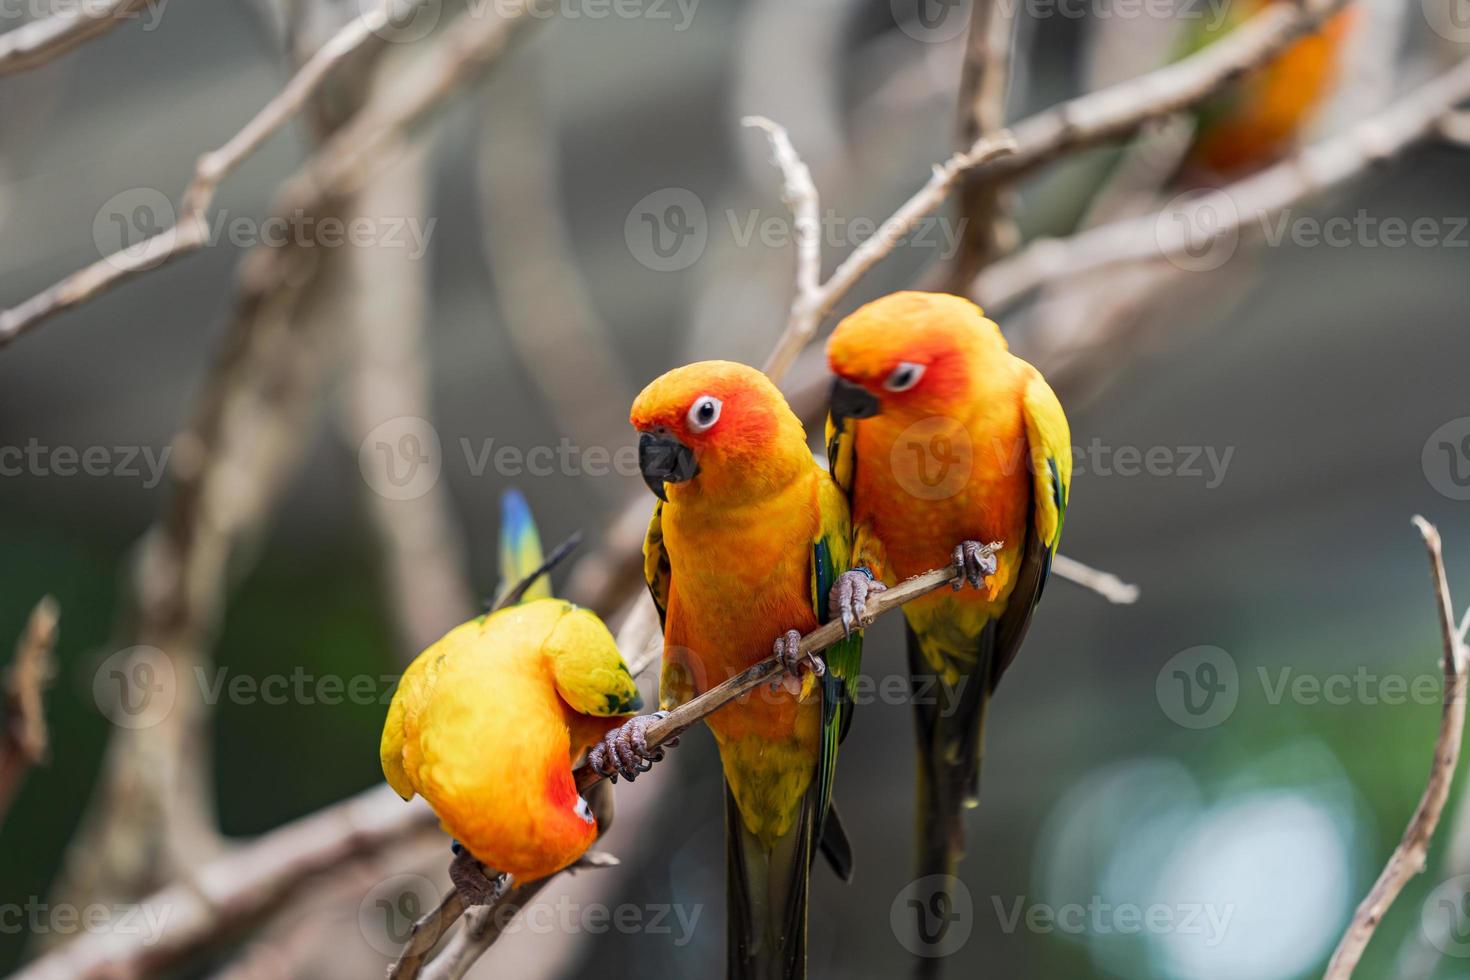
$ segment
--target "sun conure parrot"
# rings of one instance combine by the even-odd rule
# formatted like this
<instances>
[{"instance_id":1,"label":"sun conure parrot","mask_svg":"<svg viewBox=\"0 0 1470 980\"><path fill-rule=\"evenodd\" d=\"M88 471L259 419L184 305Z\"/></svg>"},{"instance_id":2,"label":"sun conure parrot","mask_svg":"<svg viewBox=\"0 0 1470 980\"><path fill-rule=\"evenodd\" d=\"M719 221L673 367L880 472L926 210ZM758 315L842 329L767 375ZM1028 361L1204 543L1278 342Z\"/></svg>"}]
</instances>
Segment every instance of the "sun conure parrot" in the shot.
<instances>
[{"instance_id":1,"label":"sun conure parrot","mask_svg":"<svg viewBox=\"0 0 1470 980\"><path fill-rule=\"evenodd\" d=\"M634 401L629 419L640 434L639 455L642 475L660 501L655 507L644 547L646 579L665 628L661 704L669 710L776 652L789 669L772 685L750 693L706 718L720 751L726 789L729 977L768 980L805 976L808 875L817 843L842 875L851 870L845 838L829 814L837 747L851 718L851 688L860 667L861 635L854 632L819 659L799 657L797 639L827 619L829 592L850 571L850 528L846 498L808 449L802 426L774 385L762 373L743 365L713 360L676 369L651 382ZM645 716L616 731L588 760L608 773L614 759L625 766L643 753L640 736Z\"/></svg>"},{"instance_id":2,"label":"sun conure parrot","mask_svg":"<svg viewBox=\"0 0 1470 980\"><path fill-rule=\"evenodd\" d=\"M501 554L504 591L500 607L455 628L419 655L404 672L389 708L380 745L381 764L387 781L404 800L420 793L439 817L443 828L484 865L509 874L519 883L550 875L579 859L599 833L591 807L577 792L571 765L625 716L642 708L638 692L610 632L593 613L552 597L541 577L547 569L528 509L518 494L509 494L503 508Z\"/></svg>"},{"instance_id":3,"label":"sun conure parrot","mask_svg":"<svg viewBox=\"0 0 1470 980\"><path fill-rule=\"evenodd\" d=\"M963 809L976 805L985 712L991 693L1018 652L1051 568L1067 505L1072 462L1068 422L1052 389L1033 366L1011 354L999 329L972 302L947 294L901 291L865 305L837 324L826 348L834 382L828 424L828 452L833 475L850 493L854 526L854 560L888 584L946 564L962 565L970 587L936 591L904 605L918 744L918 875L954 875L964 847ZM1004 543L993 556L984 545ZM846 607L862 601L838 598Z\"/></svg>"},{"instance_id":4,"label":"sun conure parrot","mask_svg":"<svg viewBox=\"0 0 1470 980\"><path fill-rule=\"evenodd\" d=\"M1290 150L1306 125L1327 100L1336 83L1342 51L1360 11L1350 5L1327 20L1318 30L1292 43L1264 67L1200 106L1195 113L1195 133L1181 170L1182 179L1195 183L1236 176L1274 162ZM1182 57L1196 52L1227 34L1271 3L1284 3L1292 0L1230 0L1222 18L1201 21L1185 38L1178 53Z\"/></svg>"}]
</instances>

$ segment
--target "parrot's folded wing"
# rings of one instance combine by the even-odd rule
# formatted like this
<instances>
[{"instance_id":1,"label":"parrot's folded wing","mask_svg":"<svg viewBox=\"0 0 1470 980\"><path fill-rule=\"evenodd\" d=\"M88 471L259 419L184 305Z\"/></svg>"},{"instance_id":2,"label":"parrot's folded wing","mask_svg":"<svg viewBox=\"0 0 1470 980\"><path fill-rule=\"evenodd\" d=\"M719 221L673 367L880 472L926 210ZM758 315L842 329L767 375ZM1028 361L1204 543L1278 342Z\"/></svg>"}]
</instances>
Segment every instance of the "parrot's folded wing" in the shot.
<instances>
[{"instance_id":1,"label":"parrot's folded wing","mask_svg":"<svg viewBox=\"0 0 1470 980\"><path fill-rule=\"evenodd\" d=\"M629 714L641 709L641 699L636 685L616 645L615 639L598 617L589 611L566 603L566 612L557 621L543 645L543 651L551 661L557 693L578 713L599 717Z\"/></svg>"},{"instance_id":2,"label":"parrot's folded wing","mask_svg":"<svg viewBox=\"0 0 1470 980\"><path fill-rule=\"evenodd\" d=\"M389 707L380 742L380 761L385 778L396 793L406 800L414 796L415 788L404 766L404 752L408 738L407 726L409 713L417 710L422 704L432 683L430 664L443 655L441 645L437 643L421 653L414 659L401 676Z\"/></svg>"},{"instance_id":3,"label":"parrot's folded wing","mask_svg":"<svg viewBox=\"0 0 1470 980\"><path fill-rule=\"evenodd\" d=\"M1068 421L1056 395L1039 373L1034 373L1023 393L1023 408L1033 481L1030 524L1020 569L1005 610L1000 616L990 685L993 690L1002 675L1016 656L1029 626L1032 613L1046 584L1058 545L1067 507L1072 469L1072 451Z\"/></svg>"}]
</instances>

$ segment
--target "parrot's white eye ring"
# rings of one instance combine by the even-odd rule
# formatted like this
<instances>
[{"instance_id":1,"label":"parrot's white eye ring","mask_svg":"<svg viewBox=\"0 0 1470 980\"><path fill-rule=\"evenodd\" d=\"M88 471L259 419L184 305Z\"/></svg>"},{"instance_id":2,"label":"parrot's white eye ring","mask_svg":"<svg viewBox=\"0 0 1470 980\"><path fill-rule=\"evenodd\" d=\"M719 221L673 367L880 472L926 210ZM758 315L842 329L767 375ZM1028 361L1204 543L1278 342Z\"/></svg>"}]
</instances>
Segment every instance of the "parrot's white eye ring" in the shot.
<instances>
[{"instance_id":1,"label":"parrot's white eye ring","mask_svg":"<svg viewBox=\"0 0 1470 980\"><path fill-rule=\"evenodd\" d=\"M579 796L575 809L575 814L588 824L595 824L595 818L587 801L583 798Z\"/></svg>"},{"instance_id":2,"label":"parrot's white eye ring","mask_svg":"<svg viewBox=\"0 0 1470 980\"><path fill-rule=\"evenodd\" d=\"M722 404L721 400L711 395L705 394L696 399L689 410L687 417L691 430L697 433L707 431L717 422L721 414Z\"/></svg>"},{"instance_id":3,"label":"parrot's white eye ring","mask_svg":"<svg viewBox=\"0 0 1470 980\"><path fill-rule=\"evenodd\" d=\"M922 378L926 369L925 365L912 362L901 362L884 382L883 387L887 390L893 392L901 392L913 388Z\"/></svg>"}]
</instances>

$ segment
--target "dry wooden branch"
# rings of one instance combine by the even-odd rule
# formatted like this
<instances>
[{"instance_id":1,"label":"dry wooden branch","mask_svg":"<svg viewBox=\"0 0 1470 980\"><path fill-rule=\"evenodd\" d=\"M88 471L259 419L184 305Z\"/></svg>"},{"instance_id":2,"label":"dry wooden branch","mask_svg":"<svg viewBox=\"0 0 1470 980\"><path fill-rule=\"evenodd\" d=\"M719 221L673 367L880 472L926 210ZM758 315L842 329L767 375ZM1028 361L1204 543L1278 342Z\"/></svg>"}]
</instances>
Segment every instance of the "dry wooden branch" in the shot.
<instances>
[{"instance_id":1,"label":"dry wooden branch","mask_svg":"<svg viewBox=\"0 0 1470 980\"><path fill-rule=\"evenodd\" d=\"M1470 653L1459 635L1443 560L1441 538L1436 528L1419 515L1412 520L1424 538L1429 558L1443 648L1443 711L1427 785L1400 841L1374 884L1357 909L1327 967L1323 980L1346 980L1351 977L1365 949L1390 906L1408 881L1423 870L1428 849L1450 791L1461 747L1465 719L1466 669Z\"/></svg>"},{"instance_id":2,"label":"dry wooden branch","mask_svg":"<svg viewBox=\"0 0 1470 980\"><path fill-rule=\"evenodd\" d=\"M0 720L0 824L2 824L16 793L28 769L46 760L48 748L48 734L44 713L43 694L55 674L53 654L58 632L59 609L53 597L45 596L34 608L17 643L14 658L5 678L3 716Z\"/></svg>"},{"instance_id":3,"label":"dry wooden branch","mask_svg":"<svg viewBox=\"0 0 1470 980\"><path fill-rule=\"evenodd\" d=\"M150 0L106 0L101 4L78 4L72 9L33 21L0 35L0 76L15 74L39 67L94 38L108 32L149 4Z\"/></svg>"},{"instance_id":4,"label":"dry wooden branch","mask_svg":"<svg viewBox=\"0 0 1470 980\"><path fill-rule=\"evenodd\" d=\"M199 157L193 178L183 194L178 218L171 226L147 239L101 258L8 310L0 311L0 348L57 314L94 297L135 276L203 247L209 240L209 208L222 181L288 121L295 117L339 65L370 43L382 43L383 32L426 0L384 0L383 4L353 19L308 59L279 92L225 144ZM133 7L142 5L138 0L127 0Z\"/></svg>"},{"instance_id":5,"label":"dry wooden branch","mask_svg":"<svg viewBox=\"0 0 1470 980\"><path fill-rule=\"evenodd\" d=\"M274 911L280 902L317 875L333 872L353 861L395 849L420 833L430 840L438 835L433 814L424 804L406 804L386 786L378 786L286 825L195 869L188 879L162 889L141 902L139 921L159 922L159 935L142 928L84 933L65 946L28 964L11 980L135 980L163 974L199 951L234 936Z\"/></svg>"},{"instance_id":6,"label":"dry wooden branch","mask_svg":"<svg viewBox=\"0 0 1470 980\"><path fill-rule=\"evenodd\" d=\"M1470 97L1470 62L1469 58L1374 115L1254 175L1212 191L1193 195L1180 207L1100 225L1061 240L1037 240L1011 258L991 266L976 279L969 290L992 309L1007 307L1036 288L1121 264L1203 254L1214 242L1265 228L1272 218L1303 200L1335 187L1419 143L1439 136L1442 124L1458 103Z\"/></svg>"}]
</instances>

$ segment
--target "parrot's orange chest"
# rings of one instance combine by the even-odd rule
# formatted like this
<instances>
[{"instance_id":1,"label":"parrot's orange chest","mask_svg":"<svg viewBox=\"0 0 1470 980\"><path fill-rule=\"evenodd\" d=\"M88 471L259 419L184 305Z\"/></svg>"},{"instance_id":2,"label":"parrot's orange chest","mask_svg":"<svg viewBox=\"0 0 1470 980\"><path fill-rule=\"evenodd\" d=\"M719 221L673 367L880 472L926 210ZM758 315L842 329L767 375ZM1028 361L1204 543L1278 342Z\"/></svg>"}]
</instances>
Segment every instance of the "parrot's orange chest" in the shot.
<instances>
[{"instance_id":1,"label":"parrot's orange chest","mask_svg":"<svg viewBox=\"0 0 1470 980\"><path fill-rule=\"evenodd\" d=\"M1002 601L1009 591L1022 550L1030 512L1031 484L1029 445L1018 399L997 399L946 415L874 417L858 426L853 509L854 524L867 524L880 541L893 577L900 580L951 562L954 546L963 540L1004 541L999 570L986 590L959 594L982 602Z\"/></svg>"}]
</instances>

